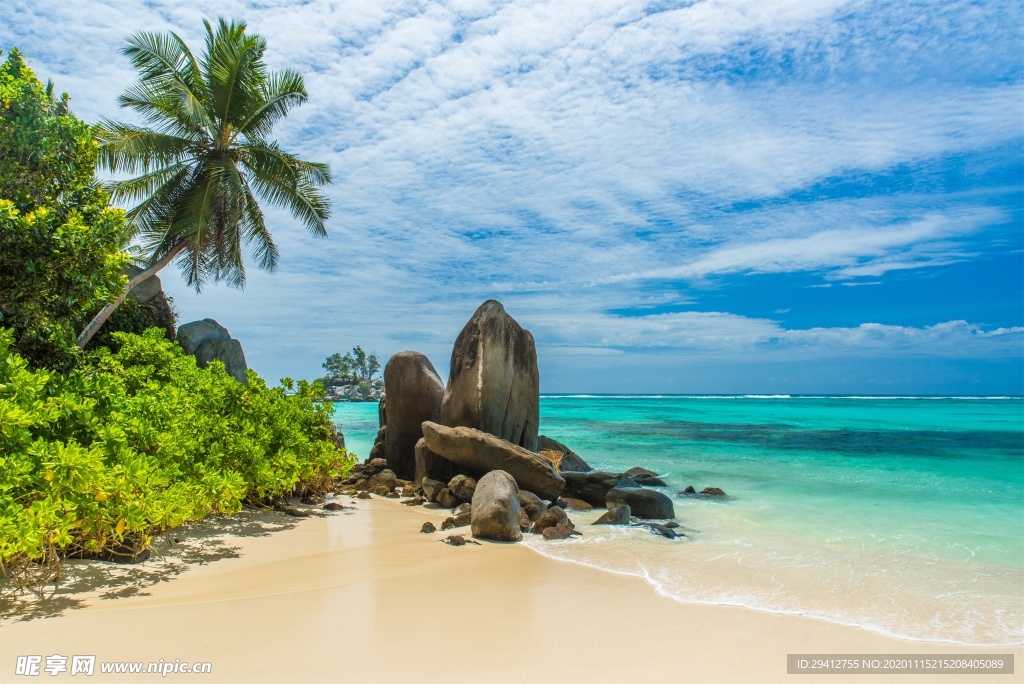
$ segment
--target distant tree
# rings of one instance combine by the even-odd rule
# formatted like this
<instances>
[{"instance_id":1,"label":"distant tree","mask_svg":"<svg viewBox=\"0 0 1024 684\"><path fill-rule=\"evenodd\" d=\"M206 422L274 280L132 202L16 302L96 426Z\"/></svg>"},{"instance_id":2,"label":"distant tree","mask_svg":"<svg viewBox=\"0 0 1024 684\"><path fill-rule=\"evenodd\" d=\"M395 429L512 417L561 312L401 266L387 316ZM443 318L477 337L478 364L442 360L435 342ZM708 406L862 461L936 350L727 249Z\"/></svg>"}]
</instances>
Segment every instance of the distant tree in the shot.
<instances>
[{"instance_id":1,"label":"distant tree","mask_svg":"<svg viewBox=\"0 0 1024 684\"><path fill-rule=\"evenodd\" d=\"M336 378L362 385L373 381L373 376L380 370L380 363L375 353L368 354L359 346L355 346L352 351L347 353L343 356L338 353L332 354L322 365L331 378Z\"/></svg>"},{"instance_id":2,"label":"distant tree","mask_svg":"<svg viewBox=\"0 0 1024 684\"><path fill-rule=\"evenodd\" d=\"M350 377L352 372L352 359L351 354L346 354L344 357L337 352L326 359L322 366L328 373L329 377L345 379Z\"/></svg>"},{"instance_id":3,"label":"distant tree","mask_svg":"<svg viewBox=\"0 0 1024 684\"><path fill-rule=\"evenodd\" d=\"M293 108L308 100L302 75L290 69L271 73L263 59L267 43L260 36L247 32L245 23L220 20L215 28L206 21L206 51L197 58L178 35L138 32L129 37L124 51L139 74L139 80L122 94L118 103L142 116L146 126L104 120L100 126L100 165L122 178L107 184L115 199L135 205L126 215L145 254L145 270L130 279L123 291L97 314L75 341L83 348L135 285L175 261L188 284L198 291L207 280L222 281L239 288L245 284L244 247L251 251L259 268L275 271L279 252L266 225L260 201L285 208L316 237L324 237L330 204L319 188L331 181L326 164L304 161L282 150L269 136L275 126Z\"/></svg>"}]
</instances>

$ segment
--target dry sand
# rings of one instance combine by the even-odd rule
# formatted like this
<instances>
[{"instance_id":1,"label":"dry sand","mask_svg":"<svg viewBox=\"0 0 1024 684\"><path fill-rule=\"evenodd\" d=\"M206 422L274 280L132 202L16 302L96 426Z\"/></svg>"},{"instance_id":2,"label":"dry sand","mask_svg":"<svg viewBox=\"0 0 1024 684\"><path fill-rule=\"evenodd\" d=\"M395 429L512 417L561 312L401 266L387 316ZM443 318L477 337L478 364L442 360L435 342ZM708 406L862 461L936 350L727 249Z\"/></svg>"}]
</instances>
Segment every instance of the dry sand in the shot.
<instances>
[{"instance_id":1,"label":"dry sand","mask_svg":"<svg viewBox=\"0 0 1024 684\"><path fill-rule=\"evenodd\" d=\"M0 623L0 681L154 681L157 674L15 677L17 655L97 655L97 661L209 661L211 674L171 674L167 678L214 682L792 682L1022 681L1022 648L980 649L907 641L804 617L777 615L741 608L685 604L660 596L644 580L548 559L521 545L485 543L454 548L438 542L445 535L418 533L423 520L439 522L447 512L402 506L394 500L354 501L359 510L299 520L274 513L248 513L226 520L205 522L186 532L187 541L140 566L118 568L96 563L74 563L70 584L54 600L22 603ZM786 653L982 653L1014 653L1016 676L958 676L786 675Z\"/></svg>"}]
</instances>

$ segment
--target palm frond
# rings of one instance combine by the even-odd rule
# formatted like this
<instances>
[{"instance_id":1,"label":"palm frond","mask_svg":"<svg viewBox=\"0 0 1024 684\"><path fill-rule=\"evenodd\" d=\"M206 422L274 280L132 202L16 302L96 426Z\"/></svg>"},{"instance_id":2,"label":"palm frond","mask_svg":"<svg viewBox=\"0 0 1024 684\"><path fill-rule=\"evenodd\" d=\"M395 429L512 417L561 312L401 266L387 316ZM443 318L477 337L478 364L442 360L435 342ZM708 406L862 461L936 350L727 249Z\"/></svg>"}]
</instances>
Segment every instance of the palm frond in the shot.
<instances>
[{"instance_id":1,"label":"palm frond","mask_svg":"<svg viewBox=\"0 0 1024 684\"><path fill-rule=\"evenodd\" d=\"M102 119L97 130L97 138L101 145L98 160L100 166L113 172L136 173L147 173L153 169L176 164L193 157L200 151L195 140L136 126Z\"/></svg>"},{"instance_id":2,"label":"palm frond","mask_svg":"<svg viewBox=\"0 0 1024 684\"><path fill-rule=\"evenodd\" d=\"M286 70L272 74L260 88L261 103L256 107L247 120L243 121L238 127L240 133L255 141L264 139L278 122L285 117L292 108L306 102L308 98L302 75L292 70Z\"/></svg>"}]
</instances>

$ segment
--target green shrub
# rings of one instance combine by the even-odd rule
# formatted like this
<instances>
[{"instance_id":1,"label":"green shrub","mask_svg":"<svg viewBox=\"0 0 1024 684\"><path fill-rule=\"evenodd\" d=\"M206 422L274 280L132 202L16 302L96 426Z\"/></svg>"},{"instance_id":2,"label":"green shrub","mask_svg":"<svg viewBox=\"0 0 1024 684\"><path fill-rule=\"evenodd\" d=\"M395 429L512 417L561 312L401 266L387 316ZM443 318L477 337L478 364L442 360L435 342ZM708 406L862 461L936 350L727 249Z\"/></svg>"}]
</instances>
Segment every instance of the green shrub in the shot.
<instances>
[{"instance_id":1,"label":"green shrub","mask_svg":"<svg viewBox=\"0 0 1024 684\"><path fill-rule=\"evenodd\" d=\"M301 488L321 493L352 467L349 454L335 445L330 404L323 403L323 386L301 382L292 395L284 387L270 388L251 370L247 387L227 375L219 361L202 370L157 328L140 335L116 333L117 353L104 348L89 353L86 362L67 375L32 369L12 348L13 334L0 328L0 575L7 575L6 588L35 588L59 569L60 560L77 552L98 553L128 542L138 548L149 543L154 534L212 513L233 514L247 501L260 501ZM39 568L48 568L51 574L41 577Z\"/></svg>"},{"instance_id":2,"label":"green shrub","mask_svg":"<svg viewBox=\"0 0 1024 684\"><path fill-rule=\"evenodd\" d=\"M131 239L121 210L109 207L109 197L97 187L94 174L99 147L89 126L68 112L66 96L55 100L50 88L42 85L15 50L0 65L0 324L15 331L14 348L35 367L70 368L77 355L74 338L101 306L118 295L128 280L120 272L130 259L121 249Z\"/></svg>"}]
</instances>

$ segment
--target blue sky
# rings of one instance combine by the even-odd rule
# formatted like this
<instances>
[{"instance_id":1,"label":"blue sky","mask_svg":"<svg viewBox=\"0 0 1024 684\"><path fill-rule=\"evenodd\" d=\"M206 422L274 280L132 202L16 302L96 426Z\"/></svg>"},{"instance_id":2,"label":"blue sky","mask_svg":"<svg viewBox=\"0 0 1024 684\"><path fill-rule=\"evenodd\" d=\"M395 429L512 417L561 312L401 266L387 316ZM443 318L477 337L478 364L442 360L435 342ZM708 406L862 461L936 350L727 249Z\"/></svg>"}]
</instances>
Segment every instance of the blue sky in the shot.
<instances>
[{"instance_id":1,"label":"blue sky","mask_svg":"<svg viewBox=\"0 0 1024 684\"><path fill-rule=\"evenodd\" d=\"M226 2L216 4L225 17L243 18L269 41L268 63L305 72L311 99L277 131L281 144L309 159L330 162L335 178L329 240L315 241L280 212L267 214L283 257L278 273L250 272L246 291L211 286L198 296L167 270L162 278L184 321L216 317L241 339L251 366L269 378L317 376L325 356L360 344L384 357L404 349L423 350L446 375L452 341L479 303L495 297L537 338L544 392L962 393L999 394L1024 392L1024 77L1021 3L800 0L632 1ZM127 118L114 101L134 75L118 50L127 32L173 30L199 45L206 3L9 1L0 5L0 46L21 46L39 74L70 94L78 116Z\"/></svg>"}]
</instances>

